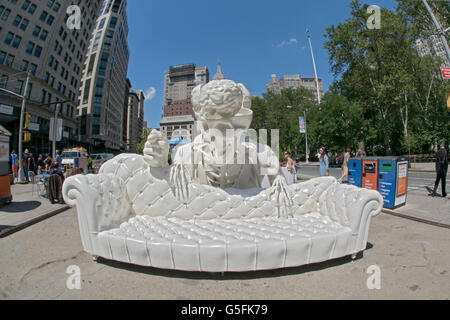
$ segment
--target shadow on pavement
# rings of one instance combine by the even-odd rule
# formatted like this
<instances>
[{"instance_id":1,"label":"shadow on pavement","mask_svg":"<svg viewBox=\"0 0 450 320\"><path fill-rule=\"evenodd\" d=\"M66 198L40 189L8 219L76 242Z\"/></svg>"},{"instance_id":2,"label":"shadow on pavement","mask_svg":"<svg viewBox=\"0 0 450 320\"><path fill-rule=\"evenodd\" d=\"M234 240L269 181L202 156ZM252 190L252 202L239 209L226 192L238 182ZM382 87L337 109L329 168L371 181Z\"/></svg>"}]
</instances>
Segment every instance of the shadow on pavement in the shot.
<instances>
[{"instance_id":1,"label":"shadow on pavement","mask_svg":"<svg viewBox=\"0 0 450 320\"><path fill-rule=\"evenodd\" d=\"M37 201L33 201L15 202L13 201L11 204L2 206L0 208L0 212L13 213L26 212L31 211L41 206L41 202Z\"/></svg>"},{"instance_id":2,"label":"shadow on pavement","mask_svg":"<svg viewBox=\"0 0 450 320\"><path fill-rule=\"evenodd\" d=\"M0 234L3 230L7 230L11 228L12 228L12 226L2 225L0 225Z\"/></svg>"},{"instance_id":3,"label":"shadow on pavement","mask_svg":"<svg viewBox=\"0 0 450 320\"><path fill-rule=\"evenodd\" d=\"M243 272L227 272L222 275L222 273L206 272L196 272L160 269L152 267L139 266L111 260L109 260L99 257L97 261L101 264L111 267L133 272L157 276L195 280L214 280L218 281L237 280L250 280L264 278L273 278L293 275L297 275L321 270L346 264L351 263L352 260L350 256L345 256L343 257L323 262L295 267L280 269ZM363 251L357 254L356 260L363 258ZM372 244L368 243L366 250L370 250L373 246Z\"/></svg>"}]
</instances>

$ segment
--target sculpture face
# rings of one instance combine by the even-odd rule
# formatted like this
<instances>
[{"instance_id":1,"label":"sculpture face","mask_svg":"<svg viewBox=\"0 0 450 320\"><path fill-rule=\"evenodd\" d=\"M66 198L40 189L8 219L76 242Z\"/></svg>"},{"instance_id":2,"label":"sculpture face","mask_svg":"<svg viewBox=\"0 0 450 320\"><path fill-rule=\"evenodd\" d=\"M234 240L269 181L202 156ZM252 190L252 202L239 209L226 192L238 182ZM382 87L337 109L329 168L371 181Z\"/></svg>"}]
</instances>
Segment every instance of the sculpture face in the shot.
<instances>
[{"instance_id":1,"label":"sculpture face","mask_svg":"<svg viewBox=\"0 0 450 320\"><path fill-rule=\"evenodd\" d=\"M149 163L150 167L157 168L162 168L168 166L168 162L169 144L168 139L164 136L157 130L152 130L147 140L144 151L145 160Z\"/></svg>"},{"instance_id":2,"label":"sculpture face","mask_svg":"<svg viewBox=\"0 0 450 320\"><path fill-rule=\"evenodd\" d=\"M250 126L252 120L253 114L251 110L251 96L247 89L241 84L237 84L230 80L215 80L204 85L198 86L193 90L192 97L193 104L197 119L200 132L210 129L217 129L224 133L228 129L240 129L247 130Z\"/></svg>"},{"instance_id":3,"label":"sculpture face","mask_svg":"<svg viewBox=\"0 0 450 320\"><path fill-rule=\"evenodd\" d=\"M206 120L214 120L232 117L238 113L242 106L243 98L243 93L240 87L232 81L228 80L222 80L220 81L212 81L205 85L198 86L194 89L192 95L193 99L194 110L197 115Z\"/></svg>"}]
</instances>

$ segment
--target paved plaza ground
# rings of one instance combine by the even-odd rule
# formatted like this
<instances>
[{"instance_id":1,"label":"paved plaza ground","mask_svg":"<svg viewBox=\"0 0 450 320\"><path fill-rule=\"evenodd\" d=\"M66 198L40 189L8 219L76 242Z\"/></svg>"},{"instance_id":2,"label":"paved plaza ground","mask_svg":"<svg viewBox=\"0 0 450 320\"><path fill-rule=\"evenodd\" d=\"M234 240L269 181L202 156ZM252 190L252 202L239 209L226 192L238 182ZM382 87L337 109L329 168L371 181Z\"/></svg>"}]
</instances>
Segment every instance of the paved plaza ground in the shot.
<instances>
[{"instance_id":1,"label":"paved plaza ground","mask_svg":"<svg viewBox=\"0 0 450 320\"><path fill-rule=\"evenodd\" d=\"M427 299L450 299L450 233L448 229L425 224L384 214L375 217L372 222L369 238L369 247L361 258L352 263L348 257L319 264L288 269L256 272L222 274L179 272L134 266L105 260L97 263L82 249L75 208L67 211L0 240L0 299L207 299L222 299L226 300L241 299ZM80 267L82 281L80 290L69 290L66 285L68 277L67 268L73 265ZM381 289L368 290L366 283L370 275L365 272L372 265L378 265L381 271Z\"/></svg>"},{"instance_id":2,"label":"paved plaza ground","mask_svg":"<svg viewBox=\"0 0 450 320\"><path fill-rule=\"evenodd\" d=\"M372 220L368 249L361 258L353 262L347 257L314 265L288 269L256 272L220 274L179 272L134 266L116 262L103 260L98 263L93 262L91 256L83 251L80 238L76 210L71 209L53 217L53 213L62 211L67 207L63 205L53 205L33 191L31 185L12 185L14 200L12 205L0 207L0 299L215 299L221 300L242 299L450 299L450 200L446 198L433 198L428 196L425 187L433 183L433 173L422 170L418 172L411 170L408 188L408 204L394 211L407 217L418 218L447 225L447 228L414 221L383 213ZM70 265L80 267L82 281L80 290L69 290L66 285L69 274L65 272ZM381 290L368 290L366 281L371 275L366 271L373 264L381 269ZM300 173L302 179L308 179L314 176L317 168L304 166ZM339 169L331 169L332 175L339 175Z\"/></svg>"}]
</instances>

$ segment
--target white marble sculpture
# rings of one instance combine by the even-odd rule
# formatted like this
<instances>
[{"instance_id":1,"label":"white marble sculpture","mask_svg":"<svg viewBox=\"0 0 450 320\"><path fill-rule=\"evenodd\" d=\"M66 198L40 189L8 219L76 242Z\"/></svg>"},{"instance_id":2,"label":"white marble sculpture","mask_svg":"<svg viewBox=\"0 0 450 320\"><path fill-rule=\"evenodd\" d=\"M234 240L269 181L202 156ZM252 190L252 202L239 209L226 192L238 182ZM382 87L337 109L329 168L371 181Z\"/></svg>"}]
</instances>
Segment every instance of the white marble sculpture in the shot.
<instances>
[{"instance_id":1,"label":"white marble sculpture","mask_svg":"<svg viewBox=\"0 0 450 320\"><path fill-rule=\"evenodd\" d=\"M104 164L98 175L76 176L67 179L63 187L64 198L69 205L77 205L83 248L92 255L134 264L170 269L213 272L273 269L303 265L355 254L365 249L371 217L379 213L383 204L382 196L377 192L340 184L332 177L319 178L303 183L288 186L280 171L277 155L270 148L249 139L245 133L252 121L251 96L244 86L229 80L217 80L195 88L192 99L200 133L192 143L180 147L174 156L174 165L167 167L168 141L157 131L152 131L142 156L134 154L122 154ZM261 182L265 175L269 177L271 187L262 190Z\"/></svg>"}]
</instances>

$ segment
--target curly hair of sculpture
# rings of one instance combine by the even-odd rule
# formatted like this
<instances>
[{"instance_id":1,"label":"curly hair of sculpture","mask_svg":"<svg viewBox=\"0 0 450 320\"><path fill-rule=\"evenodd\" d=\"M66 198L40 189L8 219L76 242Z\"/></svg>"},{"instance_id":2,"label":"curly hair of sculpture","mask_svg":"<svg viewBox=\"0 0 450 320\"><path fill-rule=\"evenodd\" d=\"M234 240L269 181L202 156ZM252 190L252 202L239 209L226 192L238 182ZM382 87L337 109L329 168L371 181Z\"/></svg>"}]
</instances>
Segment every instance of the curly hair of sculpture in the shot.
<instances>
[{"instance_id":1,"label":"curly hair of sculpture","mask_svg":"<svg viewBox=\"0 0 450 320\"><path fill-rule=\"evenodd\" d=\"M238 272L285 268L320 262L349 255L353 257L366 248L371 218L381 211L384 201L378 192L340 184L332 177L324 177L288 186L280 170L278 156L271 148L250 139L246 133L252 121L251 96L245 87L230 80L216 80L195 88L191 94L197 123L197 135L191 143L179 147L172 157L174 165L168 166L169 145L167 137L155 130L150 133L143 155L121 154L104 164L98 175L79 175L68 178L63 185L63 193L66 203L77 207L79 226L83 248L95 258L99 257L144 266L189 271L222 272ZM270 188L262 188L263 177L268 177Z\"/></svg>"}]
</instances>

